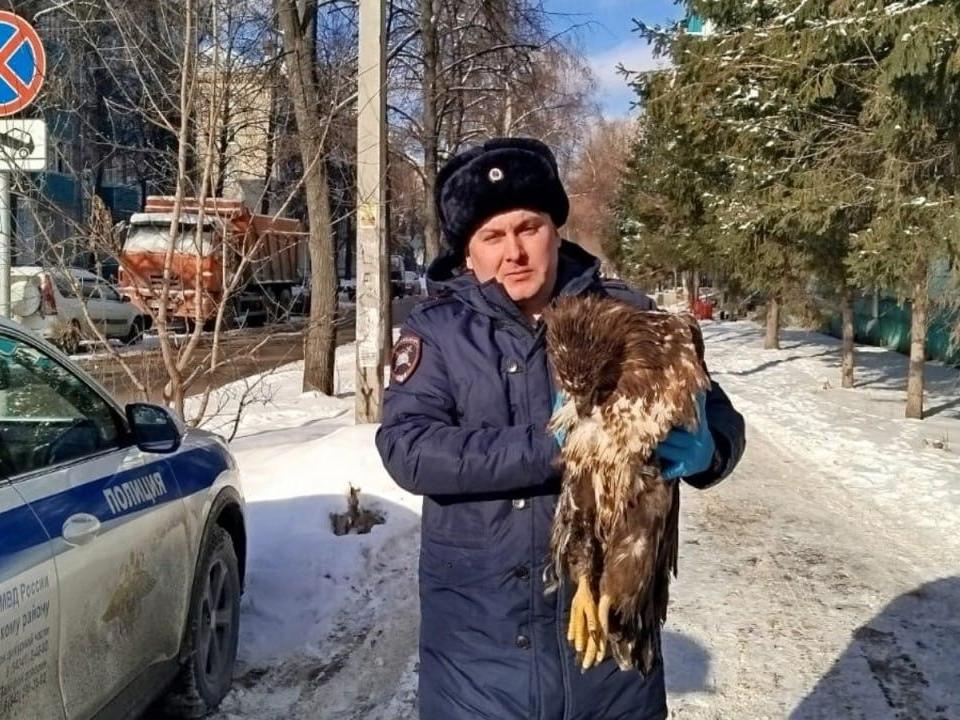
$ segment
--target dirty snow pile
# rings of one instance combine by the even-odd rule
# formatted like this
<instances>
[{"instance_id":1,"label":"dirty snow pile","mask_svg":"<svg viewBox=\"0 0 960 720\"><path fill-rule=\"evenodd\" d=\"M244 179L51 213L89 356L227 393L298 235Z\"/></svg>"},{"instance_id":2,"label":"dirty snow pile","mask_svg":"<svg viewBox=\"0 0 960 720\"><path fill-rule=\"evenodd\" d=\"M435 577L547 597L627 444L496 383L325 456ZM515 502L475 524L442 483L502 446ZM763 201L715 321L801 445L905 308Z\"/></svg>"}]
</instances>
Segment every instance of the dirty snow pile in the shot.
<instances>
[{"instance_id":1,"label":"dirty snow pile","mask_svg":"<svg viewBox=\"0 0 960 720\"><path fill-rule=\"evenodd\" d=\"M219 394L220 411L204 427L228 436L236 421L238 404L245 403L231 448L238 462L247 505L249 557L241 627L240 658L245 665L257 666L294 653L317 653L332 630L338 612L351 602L357 580L369 570L368 565L386 546L419 525L420 500L399 489L384 471L374 445L375 425L354 425L353 367L355 346L351 344L337 349L336 396L301 391L303 367L302 361L225 387ZM347 510L346 495L351 484L361 489L361 506L384 514L386 522L365 535L334 536L329 515Z\"/></svg>"}]
</instances>

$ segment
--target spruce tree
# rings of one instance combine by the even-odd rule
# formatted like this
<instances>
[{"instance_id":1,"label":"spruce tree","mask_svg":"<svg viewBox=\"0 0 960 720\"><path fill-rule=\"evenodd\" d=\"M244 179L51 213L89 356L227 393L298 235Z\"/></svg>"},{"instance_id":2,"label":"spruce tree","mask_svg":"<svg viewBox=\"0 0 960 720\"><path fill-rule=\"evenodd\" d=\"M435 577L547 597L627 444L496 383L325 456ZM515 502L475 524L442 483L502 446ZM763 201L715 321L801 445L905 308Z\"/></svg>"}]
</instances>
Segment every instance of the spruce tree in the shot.
<instances>
[{"instance_id":1,"label":"spruce tree","mask_svg":"<svg viewBox=\"0 0 960 720\"><path fill-rule=\"evenodd\" d=\"M704 37L687 34L680 25L667 31L643 29L645 36L659 42L673 59L673 69L636 82L647 111L640 121L645 137L693 137L688 154L662 154L661 174L679 178L692 168L721 164L725 182L714 187L696 185L702 205L700 216L710 218L709 252L746 286L767 292L774 314L779 294L813 276L843 301L844 317L850 321L850 302L856 286L887 288L914 305L907 415L922 417L922 378L928 305L927 277L934 262L956 258L955 233L958 153L960 149L960 66L958 5L944 0L756 0L691 0L687 7L712 24L715 34ZM846 323L843 384L852 385L852 321ZM621 203L626 226L633 206L625 198ZM638 173L630 179L642 186L644 177Z\"/></svg>"}]
</instances>

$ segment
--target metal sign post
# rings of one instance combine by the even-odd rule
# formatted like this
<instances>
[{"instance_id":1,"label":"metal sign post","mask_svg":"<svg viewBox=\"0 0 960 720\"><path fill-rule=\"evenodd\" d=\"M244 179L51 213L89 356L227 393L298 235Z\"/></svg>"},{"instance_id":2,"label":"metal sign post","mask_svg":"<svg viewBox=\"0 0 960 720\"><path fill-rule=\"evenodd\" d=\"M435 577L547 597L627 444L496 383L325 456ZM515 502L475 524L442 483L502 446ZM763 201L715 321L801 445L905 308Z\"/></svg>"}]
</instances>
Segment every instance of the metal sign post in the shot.
<instances>
[{"instance_id":1,"label":"metal sign post","mask_svg":"<svg viewBox=\"0 0 960 720\"><path fill-rule=\"evenodd\" d=\"M12 255L11 210L11 173L16 170L27 171L44 170L46 155L46 127L42 120L0 120L0 316L9 317L11 313L11 259ZM6 11L0 11L0 117L10 116L23 110L34 100L40 91L45 76L45 53L38 34L23 18Z\"/></svg>"}]
</instances>

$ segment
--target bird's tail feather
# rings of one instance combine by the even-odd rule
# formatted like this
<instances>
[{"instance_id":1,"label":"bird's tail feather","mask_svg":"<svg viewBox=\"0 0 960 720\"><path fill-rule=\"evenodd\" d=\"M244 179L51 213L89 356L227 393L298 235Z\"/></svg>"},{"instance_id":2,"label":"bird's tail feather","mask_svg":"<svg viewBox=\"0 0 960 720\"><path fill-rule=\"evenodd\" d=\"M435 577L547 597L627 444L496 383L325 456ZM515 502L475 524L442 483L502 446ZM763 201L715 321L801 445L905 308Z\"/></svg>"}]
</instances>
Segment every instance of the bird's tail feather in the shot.
<instances>
[{"instance_id":1,"label":"bird's tail feather","mask_svg":"<svg viewBox=\"0 0 960 720\"><path fill-rule=\"evenodd\" d=\"M637 669L644 677L650 674L657 660L661 628L666 619L671 578L676 576L679 539L679 518L680 496L679 485L673 484L671 505L667 516L659 552L657 556L654 582L649 591L644 593L638 604L623 614L616 611L611 612L608 641L612 656L621 670Z\"/></svg>"}]
</instances>

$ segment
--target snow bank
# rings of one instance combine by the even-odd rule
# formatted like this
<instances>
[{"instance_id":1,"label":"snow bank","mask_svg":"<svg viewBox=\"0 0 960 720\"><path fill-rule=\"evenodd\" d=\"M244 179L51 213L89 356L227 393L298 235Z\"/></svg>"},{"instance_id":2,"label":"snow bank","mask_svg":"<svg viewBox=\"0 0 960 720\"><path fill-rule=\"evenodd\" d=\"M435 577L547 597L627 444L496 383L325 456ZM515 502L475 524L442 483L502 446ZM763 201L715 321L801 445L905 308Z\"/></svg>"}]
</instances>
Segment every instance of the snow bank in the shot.
<instances>
[{"instance_id":1,"label":"snow bank","mask_svg":"<svg viewBox=\"0 0 960 720\"><path fill-rule=\"evenodd\" d=\"M238 462L247 503L249 545L246 590L242 606L240 660L249 665L261 665L290 654L317 654L332 629L337 613L349 605L370 562L387 545L419 524L420 500L398 489L383 469L374 444L375 425L354 425L353 367L355 346L351 344L337 350L337 397L301 391L303 363L292 363L277 371L226 386L212 402L223 406L207 427L222 432L231 428L240 399L245 393L250 404L243 412L231 448ZM334 536L328 515L346 510L346 492L350 483L361 488L361 505L383 512L387 521L367 535Z\"/></svg>"}]
</instances>

